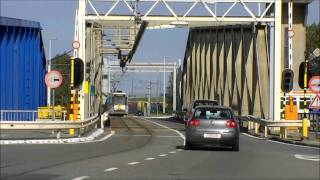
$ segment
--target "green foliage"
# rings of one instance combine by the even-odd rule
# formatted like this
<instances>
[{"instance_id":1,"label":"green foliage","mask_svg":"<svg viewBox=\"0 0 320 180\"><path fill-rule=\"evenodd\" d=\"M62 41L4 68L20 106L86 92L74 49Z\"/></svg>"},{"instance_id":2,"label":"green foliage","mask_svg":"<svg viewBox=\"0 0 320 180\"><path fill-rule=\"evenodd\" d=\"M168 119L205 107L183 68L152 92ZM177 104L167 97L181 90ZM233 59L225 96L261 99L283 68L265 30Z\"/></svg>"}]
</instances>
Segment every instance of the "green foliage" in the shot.
<instances>
[{"instance_id":1,"label":"green foliage","mask_svg":"<svg viewBox=\"0 0 320 180\"><path fill-rule=\"evenodd\" d=\"M320 48L320 21L318 24L314 23L306 28L306 51L308 54L313 52L315 48Z\"/></svg>"},{"instance_id":2,"label":"green foliage","mask_svg":"<svg viewBox=\"0 0 320 180\"><path fill-rule=\"evenodd\" d=\"M166 105L167 103L166 110L168 111L172 111L173 101L173 73L170 73L168 85L166 87Z\"/></svg>"},{"instance_id":3,"label":"green foliage","mask_svg":"<svg viewBox=\"0 0 320 180\"><path fill-rule=\"evenodd\" d=\"M69 104L70 92L70 56L68 53L64 52L63 54L57 54L52 60L52 65L51 69L53 70L57 70L62 74L63 78L63 82L62 86L56 89L55 90L55 105L60 105L65 106Z\"/></svg>"}]
</instances>

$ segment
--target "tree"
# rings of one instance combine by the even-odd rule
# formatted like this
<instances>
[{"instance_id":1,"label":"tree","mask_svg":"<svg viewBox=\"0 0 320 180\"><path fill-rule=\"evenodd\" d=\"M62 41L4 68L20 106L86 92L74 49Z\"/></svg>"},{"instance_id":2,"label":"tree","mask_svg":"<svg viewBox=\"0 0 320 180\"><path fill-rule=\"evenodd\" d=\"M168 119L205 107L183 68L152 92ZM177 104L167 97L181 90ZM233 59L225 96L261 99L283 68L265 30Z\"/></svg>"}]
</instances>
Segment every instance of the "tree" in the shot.
<instances>
[{"instance_id":1,"label":"tree","mask_svg":"<svg viewBox=\"0 0 320 180\"><path fill-rule=\"evenodd\" d=\"M55 90L55 105L67 106L69 104L70 96L70 60L71 56L66 52L62 53L64 54L57 54L52 60L52 70L57 70L62 74L63 78L63 82L62 86L56 89Z\"/></svg>"},{"instance_id":2,"label":"tree","mask_svg":"<svg viewBox=\"0 0 320 180\"><path fill-rule=\"evenodd\" d=\"M172 109L173 103L173 73L170 73L168 84L166 87L166 104L168 104L168 106L166 106L166 108L168 111L169 113Z\"/></svg>"},{"instance_id":3,"label":"tree","mask_svg":"<svg viewBox=\"0 0 320 180\"><path fill-rule=\"evenodd\" d=\"M307 54L309 54L313 52L315 48L320 48L320 21L318 24L314 23L311 25L306 27L306 50Z\"/></svg>"}]
</instances>

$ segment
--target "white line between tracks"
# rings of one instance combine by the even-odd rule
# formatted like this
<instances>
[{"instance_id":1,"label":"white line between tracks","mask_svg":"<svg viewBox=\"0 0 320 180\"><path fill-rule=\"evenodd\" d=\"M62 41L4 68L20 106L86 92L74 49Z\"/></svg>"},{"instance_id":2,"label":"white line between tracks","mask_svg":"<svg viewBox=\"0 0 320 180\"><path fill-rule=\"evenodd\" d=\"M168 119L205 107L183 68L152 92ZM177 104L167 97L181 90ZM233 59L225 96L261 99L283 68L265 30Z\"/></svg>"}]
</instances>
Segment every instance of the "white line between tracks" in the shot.
<instances>
[{"instance_id":1,"label":"white line between tracks","mask_svg":"<svg viewBox=\"0 0 320 180\"><path fill-rule=\"evenodd\" d=\"M154 160L156 158L149 157L151 158L147 158L144 160L151 161L149 160Z\"/></svg>"},{"instance_id":2,"label":"white line between tracks","mask_svg":"<svg viewBox=\"0 0 320 180\"><path fill-rule=\"evenodd\" d=\"M182 133L178 131L163 125L156 122L154 122L144 118L141 118L144 120L157 125L161 127L165 128L172 131L176 133L183 139L184 143L185 146L185 137Z\"/></svg>"},{"instance_id":3,"label":"white line between tracks","mask_svg":"<svg viewBox=\"0 0 320 180\"><path fill-rule=\"evenodd\" d=\"M141 163L139 162L132 162L128 163L128 165L135 165Z\"/></svg>"},{"instance_id":4,"label":"white line between tracks","mask_svg":"<svg viewBox=\"0 0 320 180\"><path fill-rule=\"evenodd\" d=\"M90 178L89 176L81 176L79 177L71 179L73 180L82 180Z\"/></svg>"},{"instance_id":5,"label":"white line between tracks","mask_svg":"<svg viewBox=\"0 0 320 180\"><path fill-rule=\"evenodd\" d=\"M177 152L175 151L172 151L168 153L172 154L175 154Z\"/></svg>"},{"instance_id":6,"label":"white line between tracks","mask_svg":"<svg viewBox=\"0 0 320 180\"><path fill-rule=\"evenodd\" d=\"M113 167L111 168L105 169L104 172L110 172L118 169L119 168Z\"/></svg>"}]
</instances>

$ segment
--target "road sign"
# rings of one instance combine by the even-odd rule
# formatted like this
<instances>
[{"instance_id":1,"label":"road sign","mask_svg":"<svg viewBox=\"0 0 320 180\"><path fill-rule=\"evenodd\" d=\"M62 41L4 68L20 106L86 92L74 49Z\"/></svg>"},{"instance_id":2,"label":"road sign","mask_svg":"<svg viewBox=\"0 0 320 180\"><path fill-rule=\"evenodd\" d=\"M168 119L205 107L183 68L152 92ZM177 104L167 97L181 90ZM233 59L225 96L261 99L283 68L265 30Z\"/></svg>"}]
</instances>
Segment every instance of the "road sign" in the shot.
<instances>
[{"instance_id":1,"label":"road sign","mask_svg":"<svg viewBox=\"0 0 320 180\"><path fill-rule=\"evenodd\" d=\"M73 41L72 46L73 49L78 49L80 47L80 43L77 41Z\"/></svg>"},{"instance_id":2,"label":"road sign","mask_svg":"<svg viewBox=\"0 0 320 180\"><path fill-rule=\"evenodd\" d=\"M316 96L310 104L309 107L309 109L320 109L320 96L318 95L316 95Z\"/></svg>"},{"instance_id":3,"label":"road sign","mask_svg":"<svg viewBox=\"0 0 320 180\"><path fill-rule=\"evenodd\" d=\"M310 91L312 91L314 93L319 94L320 92L320 76L313 76L309 81L308 86Z\"/></svg>"},{"instance_id":4,"label":"road sign","mask_svg":"<svg viewBox=\"0 0 320 180\"><path fill-rule=\"evenodd\" d=\"M295 33L294 32L293 30L288 30L288 35L291 39L293 37Z\"/></svg>"},{"instance_id":5,"label":"road sign","mask_svg":"<svg viewBox=\"0 0 320 180\"><path fill-rule=\"evenodd\" d=\"M60 72L55 70L48 72L45 77L45 82L48 87L54 89L60 87L63 81L63 78Z\"/></svg>"},{"instance_id":6,"label":"road sign","mask_svg":"<svg viewBox=\"0 0 320 180\"><path fill-rule=\"evenodd\" d=\"M320 49L318 48L316 48L313 52L313 54L317 57L319 57L320 55Z\"/></svg>"}]
</instances>

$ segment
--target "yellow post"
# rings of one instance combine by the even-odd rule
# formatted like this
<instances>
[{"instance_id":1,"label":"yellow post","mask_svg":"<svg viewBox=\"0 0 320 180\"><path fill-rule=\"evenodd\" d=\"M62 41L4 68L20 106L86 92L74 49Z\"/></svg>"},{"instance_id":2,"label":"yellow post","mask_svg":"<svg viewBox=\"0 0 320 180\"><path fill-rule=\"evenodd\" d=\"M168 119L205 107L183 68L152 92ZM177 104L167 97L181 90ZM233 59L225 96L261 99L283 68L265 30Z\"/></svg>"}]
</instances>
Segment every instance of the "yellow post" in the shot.
<instances>
[{"instance_id":1,"label":"yellow post","mask_svg":"<svg viewBox=\"0 0 320 180\"><path fill-rule=\"evenodd\" d=\"M302 139L308 138L308 130L307 123L308 121L306 113L307 113L307 104L306 99L307 83L307 69L308 61L306 57L305 58L304 75L304 116L302 122Z\"/></svg>"},{"instance_id":2,"label":"yellow post","mask_svg":"<svg viewBox=\"0 0 320 180\"><path fill-rule=\"evenodd\" d=\"M70 61L70 65L71 63L70 68L71 66L70 71L70 87L71 91L70 96L71 94L70 101L70 110L71 112L69 114L69 120L72 121L76 121L74 120L78 117L74 116L74 111L75 97L76 99L75 94L73 88L74 90L74 58L71 58ZM69 135L74 135L75 133L74 129L69 129Z\"/></svg>"}]
</instances>

